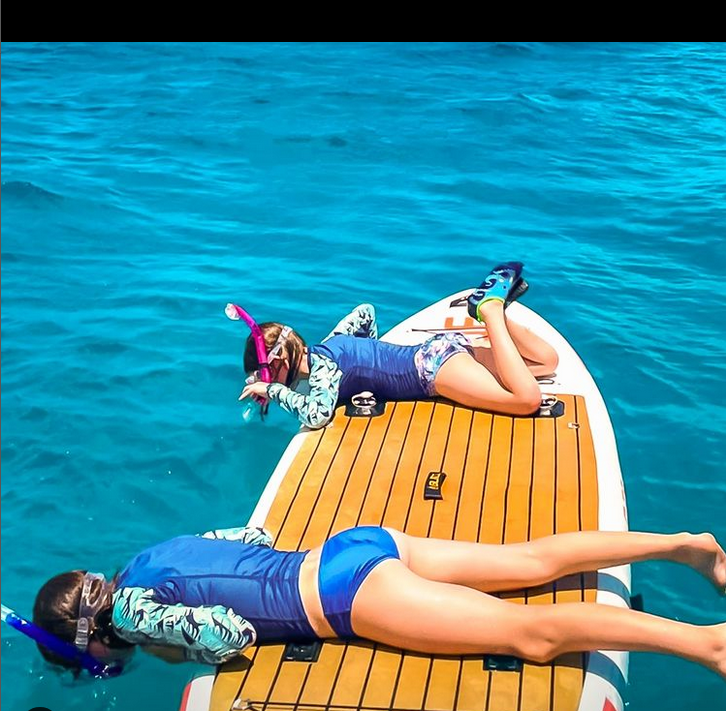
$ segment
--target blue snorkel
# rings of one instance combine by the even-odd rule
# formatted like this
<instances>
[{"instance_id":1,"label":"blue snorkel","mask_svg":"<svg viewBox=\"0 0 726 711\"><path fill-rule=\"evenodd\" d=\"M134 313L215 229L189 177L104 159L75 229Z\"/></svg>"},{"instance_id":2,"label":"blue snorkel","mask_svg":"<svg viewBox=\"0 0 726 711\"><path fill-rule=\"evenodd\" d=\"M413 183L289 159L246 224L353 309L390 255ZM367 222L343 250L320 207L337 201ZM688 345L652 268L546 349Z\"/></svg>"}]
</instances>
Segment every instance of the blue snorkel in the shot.
<instances>
[{"instance_id":1,"label":"blue snorkel","mask_svg":"<svg viewBox=\"0 0 726 711\"><path fill-rule=\"evenodd\" d=\"M108 678L117 676L123 671L123 665L115 664L110 666L92 656L86 651L82 651L73 644L64 641L26 619L20 616L11 609L2 604L2 621L45 647L52 652L85 669L95 678Z\"/></svg>"}]
</instances>

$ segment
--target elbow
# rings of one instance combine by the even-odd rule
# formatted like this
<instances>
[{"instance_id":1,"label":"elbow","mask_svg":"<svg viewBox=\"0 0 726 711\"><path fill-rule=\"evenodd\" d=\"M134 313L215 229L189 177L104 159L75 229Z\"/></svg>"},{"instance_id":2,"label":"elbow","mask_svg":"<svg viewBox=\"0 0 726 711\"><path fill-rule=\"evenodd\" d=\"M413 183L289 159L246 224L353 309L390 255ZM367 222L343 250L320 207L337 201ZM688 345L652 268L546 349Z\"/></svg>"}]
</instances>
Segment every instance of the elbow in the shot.
<instances>
[{"instance_id":1,"label":"elbow","mask_svg":"<svg viewBox=\"0 0 726 711\"><path fill-rule=\"evenodd\" d=\"M522 411L517 414L528 415L533 415L539 411L541 404L541 394L539 392L523 399L520 406Z\"/></svg>"},{"instance_id":2,"label":"elbow","mask_svg":"<svg viewBox=\"0 0 726 711\"><path fill-rule=\"evenodd\" d=\"M542 396L539 390L531 396L526 398L524 402L524 406L526 410L526 414L530 415L538 412L541 406L542 402Z\"/></svg>"},{"instance_id":3,"label":"elbow","mask_svg":"<svg viewBox=\"0 0 726 711\"><path fill-rule=\"evenodd\" d=\"M538 412L541 405L541 394L538 388L530 393L522 394L512 399L509 405L502 410L506 414L510 414L516 416L529 416Z\"/></svg>"}]
</instances>

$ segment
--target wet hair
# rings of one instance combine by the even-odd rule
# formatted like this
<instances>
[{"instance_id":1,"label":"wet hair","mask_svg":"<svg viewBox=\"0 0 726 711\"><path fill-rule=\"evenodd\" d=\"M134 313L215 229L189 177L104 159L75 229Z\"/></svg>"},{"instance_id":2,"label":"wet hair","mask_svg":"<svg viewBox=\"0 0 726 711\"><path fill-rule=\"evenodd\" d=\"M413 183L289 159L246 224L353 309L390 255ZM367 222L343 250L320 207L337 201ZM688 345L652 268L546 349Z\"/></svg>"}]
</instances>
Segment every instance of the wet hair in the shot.
<instances>
[{"instance_id":1,"label":"wet hair","mask_svg":"<svg viewBox=\"0 0 726 711\"><path fill-rule=\"evenodd\" d=\"M298 377L300 364L306 345L304 339L292 329L281 348L280 355L289 362L288 376L285 383L288 387L296 381ZM266 349L268 353L276 344L284 325L276 322L267 322L259 325L265 341ZM244 356L244 369L248 374L258 369L260 365L253 336L251 335L247 338Z\"/></svg>"},{"instance_id":2,"label":"wet hair","mask_svg":"<svg viewBox=\"0 0 726 711\"><path fill-rule=\"evenodd\" d=\"M75 641L79 608L84 578L86 571L75 570L54 576L41 587L35 599L32 621L38 626L71 644ZM95 627L91 634L91 639L96 639L111 648L128 648L133 646L116 635L111 622L112 604L108 604L97 613L94 619ZM49 662L77 672L81 669L78 664L56 654L40 644L37 644L40 653ZM97 593L97 587L103 584L99 579L93 583L92 594Z\"/></svg>"}]
</instances>

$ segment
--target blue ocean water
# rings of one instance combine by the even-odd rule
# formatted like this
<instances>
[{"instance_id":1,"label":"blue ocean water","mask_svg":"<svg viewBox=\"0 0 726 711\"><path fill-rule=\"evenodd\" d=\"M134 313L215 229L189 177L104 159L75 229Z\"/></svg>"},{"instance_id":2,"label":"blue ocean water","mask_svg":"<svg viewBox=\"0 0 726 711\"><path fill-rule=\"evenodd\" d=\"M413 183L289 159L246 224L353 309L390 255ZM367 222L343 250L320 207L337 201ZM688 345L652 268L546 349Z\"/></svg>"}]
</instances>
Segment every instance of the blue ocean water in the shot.
<instances>
[{"instance_id":1,"label":"blue ocean water","mask_svg":"<svg viewBox=\"0 0 726 711\"><path fill-rule=\"evenodd\" d=\"M36 590L50 575L75 566L112 573L140 548L172 535L245 522L297 424L278 410L264 423L242 426L238 401L244 328L225 319L223 305L236 299L260 319L285 318L312 341L361 300L376 303L383 331L439 297L477 283L491 264L506 257L524 260L531 288L525 302L561 330L587 363L609 406L618 442L633 528L652 531L711 530L725 542L726 252L726 44L139 44L2 44L2 602L29 615ZM194 668L138 658L133 672L107 683L74 682L49 670L28 640L2 630L2 708L12 711L43 705L56 709L175 709ZM726 708L726 685L713 674L685 661L653 655L631 656L630 711ZM670 564L650 563L634 567L634 586L651 612L701 624L726 620L726 605L698 575Z\"/></svg>"}]
</instances>

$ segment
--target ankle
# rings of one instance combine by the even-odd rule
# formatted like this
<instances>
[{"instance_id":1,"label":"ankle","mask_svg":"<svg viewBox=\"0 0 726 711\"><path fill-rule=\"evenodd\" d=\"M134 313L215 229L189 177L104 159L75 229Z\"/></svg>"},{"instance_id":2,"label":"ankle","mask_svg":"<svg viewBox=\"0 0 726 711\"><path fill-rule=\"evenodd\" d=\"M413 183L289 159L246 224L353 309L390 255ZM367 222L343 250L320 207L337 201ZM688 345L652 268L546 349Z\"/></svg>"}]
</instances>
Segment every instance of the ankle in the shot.
<instances>
[{"instance_id":1,"label":"ankle","mask_svg":"<svg viewBox=\"0 0 726 711\"><path fill-rule=\"evenodd\" d=\"M705 657L706 665L710 667L723 676L726 676L726 624L722 623L708 626L703 628L705 643L703 648Z\"/></svg>"},{"instance_id":2,"label":"ankle","mask_svg":"<svg viewBox=\"0 0 726 711\"><path fill-rule=\"evenodd\" d=\"M485 322L487 318L491 318L491 316L497 313L503 314L504 305L504 301L498 298L490 298L484 300L477 305L477 314L480 321Z\"/></svg>"},{"instance_id":3,"label":"ankle","mask_svg":"<svg viewBox=\"0 0 726 711\"><path fill-rule=\"evenodd\" d=\"M692 534L688 532L680 532L669 536L672 542L672 557L674 561L684 563L688 561L693 550L694 544L696 537Z\"/></svg>"}]
</instances>

